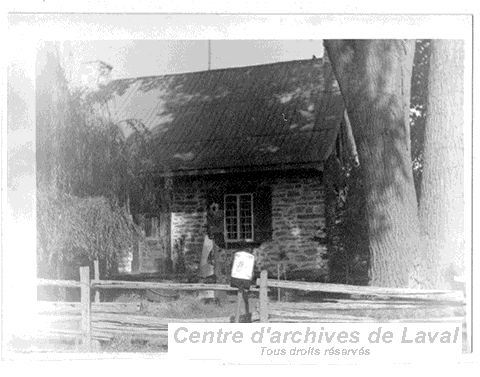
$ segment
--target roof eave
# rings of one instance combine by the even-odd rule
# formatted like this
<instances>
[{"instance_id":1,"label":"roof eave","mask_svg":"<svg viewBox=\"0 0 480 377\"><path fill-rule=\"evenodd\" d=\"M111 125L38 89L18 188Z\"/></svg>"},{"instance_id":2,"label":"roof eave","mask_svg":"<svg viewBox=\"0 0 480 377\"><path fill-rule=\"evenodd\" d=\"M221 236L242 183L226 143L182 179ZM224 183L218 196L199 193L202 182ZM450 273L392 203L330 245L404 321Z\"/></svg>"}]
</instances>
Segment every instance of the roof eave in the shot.
<instances>
[{"instance_id":1,"label":"roof eave","mask_svg":"<svg viewBox=\"0 0 480 377\"><path fill-rule=\"evenodd\" d=\"M309 170L324 171L324 162L309 162L307 163L288 163L272 165L258 166L247 166L216 168L186 169L166 171L162 171L150 172L149 174L159 177L170 177L193 176L218 175L224 174L241 173L273 172L300 170Z\"/></svg>"}]
</instances>

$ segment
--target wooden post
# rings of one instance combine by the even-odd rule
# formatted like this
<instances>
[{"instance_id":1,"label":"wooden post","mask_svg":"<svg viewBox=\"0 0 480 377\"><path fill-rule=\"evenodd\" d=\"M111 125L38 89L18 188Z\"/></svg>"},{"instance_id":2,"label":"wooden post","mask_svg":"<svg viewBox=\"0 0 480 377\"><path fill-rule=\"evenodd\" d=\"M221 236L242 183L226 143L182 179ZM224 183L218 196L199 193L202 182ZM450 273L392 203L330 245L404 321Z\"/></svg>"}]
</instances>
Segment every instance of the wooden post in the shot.
<instances>
[{"instance_id":1,"label":"wooden post","mask_svg":"<svg viewBox=\"0 0 480 377\"><path fill-rule=\"evenodd\" d=\"M243 294L242 295L243 290L239 288L237 292L237 302L235 318L235 322L238 323L240 322L240 310L242 298Z\"/></svg>"},{"instance_id":2,"label":"wooden post","mask_svg":"<svg viewBox=\"0 0 480 377\"><path fill-rule=\"evenodd\" d=\"M96 259L94 262L94 279L96 280L100 280L99 263L98 259L97 261ZM95 289L95 302L98 303L100 302L100 293L99 289Z\"/></svg>"},{"instance_id":3,"label":"wooden post","mask_svg":"<svg viewBox=\"0 0 480 377\"><path fill-rule=\"evenodd\" d=\"M81 297L81 327L84 347L89 351L91 351L92 344L91 333L91 303L90 276L89 266L85 266L80 268Z\"/></svg>"},{"instance_id":4,"label":"wooden post","mask_svg":"<svg viewBox=\"0 0 480 377\"><path fill-rule=\"evenodd\" d=\"M267 323L268 321L268 287L267 285L268 273L266 270L262 270L260 276L260 290L259 294L260 306L260 322L263 323Z\"/></svg>"},{"instance_id":5,"label":"wooden post","mask_svg":"<svg viewBox=\"0 0 480 377\"><path fill-rule=\"evenodd\" d=\"M244 290L242 290L242 294L244 303L245 311L245 316L247 319L250 313L249 310L249 302L248 291Z\"/></svg>"}]
</instances>

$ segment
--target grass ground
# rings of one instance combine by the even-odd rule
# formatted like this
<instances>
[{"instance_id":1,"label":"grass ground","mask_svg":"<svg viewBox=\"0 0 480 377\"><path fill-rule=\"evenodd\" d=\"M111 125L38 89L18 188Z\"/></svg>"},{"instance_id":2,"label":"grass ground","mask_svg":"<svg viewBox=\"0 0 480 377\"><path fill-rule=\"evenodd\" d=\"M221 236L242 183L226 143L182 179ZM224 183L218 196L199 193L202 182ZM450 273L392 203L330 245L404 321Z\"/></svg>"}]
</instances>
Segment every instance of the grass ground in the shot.
<instances>
[{"instance_id":1,"label":"grass ground","mask_svg":"<svg viewBox=\"0 0 480 377\"><path fill-rule=\"evenodd\" d=\"M236 306L236 295L227 295L222 299L213 299L215 298L202 299L192 294L179 294L176 299L160 300L153 302L142 296L121 295L114 301L121 302L136 302L140 303L140 314L169 318L177 318L181 319L196 318L204 318L225 317L230 316L235 314ZM249 300L250 310L254 309L258 301L258 298L252 296Z\"/></svg>"}]
</instances>

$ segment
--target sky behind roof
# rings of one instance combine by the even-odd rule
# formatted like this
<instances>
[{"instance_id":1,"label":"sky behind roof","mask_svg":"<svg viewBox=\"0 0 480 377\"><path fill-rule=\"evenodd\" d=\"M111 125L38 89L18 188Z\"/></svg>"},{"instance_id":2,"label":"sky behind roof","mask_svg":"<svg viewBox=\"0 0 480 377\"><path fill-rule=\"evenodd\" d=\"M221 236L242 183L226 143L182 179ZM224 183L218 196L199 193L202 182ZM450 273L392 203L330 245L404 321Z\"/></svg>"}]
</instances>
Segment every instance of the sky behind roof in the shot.
<instances>
[{"instance_id":1,"label":"sky behind roof","mask_svg":"<svg viewBox=\"0 0 480 377\"><path fill-rule=\"evenodd\" d=\"M115 41L103 40L101 41L68 41L63 43L62 50L69 78L75 85L81 83L87 72L86 63L100 60L114 67L111 73L111 79L163 75L168 74L208 70L208 40L131 40ZM212 40L210 44L211 48L211 69L245 66L293 60L310 59L314 55L318 58L323 56L323 46L321 40Z\"/></svg>"}]
</instances>

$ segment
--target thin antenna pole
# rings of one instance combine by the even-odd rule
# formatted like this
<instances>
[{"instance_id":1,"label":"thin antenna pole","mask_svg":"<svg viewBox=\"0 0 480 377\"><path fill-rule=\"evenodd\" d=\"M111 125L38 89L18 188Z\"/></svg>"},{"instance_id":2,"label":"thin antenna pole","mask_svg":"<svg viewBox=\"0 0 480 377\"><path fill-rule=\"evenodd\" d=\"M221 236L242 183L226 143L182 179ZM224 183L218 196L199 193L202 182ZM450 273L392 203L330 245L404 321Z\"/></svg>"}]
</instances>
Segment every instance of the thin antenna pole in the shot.
<instances>
[{"instance_id":1,"label":"thin antenna pole","mask_svg":"<svg viewBox=\"0 0 480 377\"><path fill-rule=\"evenodd\" d=\"M208 70L212 69L211 68L211 40L208 40Z\"/></svg>"}]
</instances>

